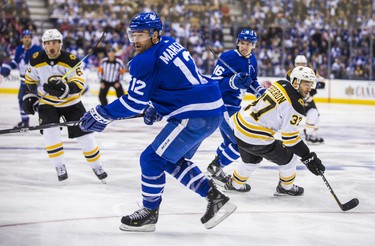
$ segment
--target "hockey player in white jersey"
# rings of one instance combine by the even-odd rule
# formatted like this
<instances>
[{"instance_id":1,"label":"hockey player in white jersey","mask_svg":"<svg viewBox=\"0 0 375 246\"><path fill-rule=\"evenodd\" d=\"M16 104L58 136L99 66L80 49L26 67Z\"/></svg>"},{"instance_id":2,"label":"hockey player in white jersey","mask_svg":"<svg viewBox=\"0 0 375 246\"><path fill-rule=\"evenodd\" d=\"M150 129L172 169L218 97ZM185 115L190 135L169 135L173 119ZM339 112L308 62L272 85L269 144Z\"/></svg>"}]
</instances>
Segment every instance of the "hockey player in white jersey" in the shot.
<instances>
[{"instance_id":1,"label":"hockey player in white jersey","mask_svg":"<svg viewBox=\"0 0 375 246\"><path fill-rule=\"evenodd\" d=\"M153 141L140 155L143 207L132 214L122 217L120 229L126 231L138 231L147 232L154 231L159 215L159 211L166 182L166 172L185 186L208 201L206 212L201 218L201 222L209 229L215 226L235 211L236 207L229 198L217 189L213 181L208 179L202 172L199 167L190 160L196 152L202 141L212 134L221 123L225 109L217 82L201 75L194 61L187 50L172 38L167 36L161 36L162 23L159 17L154 12L147 12L136 15L132 20L129 27L128 35L136 51L136 55L129 63L129 72L132 77L127 94L105 106L99 105L83 115L81 129L86 130L103 131L107 125L113 121L143 113L145 114L144 120L146 124L151 125L162 117L166 118L167 123Z\"/></svg>"},{"instance_id":2,"label":"hockey player in white jersey","mask_svg":"<svg viewBox=\"0 0 375 246\"><path fill-rule=\"evenodd\" d=\"M324 140L318 133L320 125L320 115L316 105L313 96L317 95L317 89L321 88L318 85L324 85L323 78L316 73L317 78L317 88L313 88L310 92L308 96L304 98L306 114L306 124L304 129L305 139L307 143L314 144L320 144L324 142ZM295 66L307 66L307 58L303 55L297 55L294 62ZM292 69L287 72L286 78L289 80Z\"/></svg>"},{"instance_id":3,"label":"hockey player in white jersey","mask_svg":"<svg viewBox=\"0 0 375 246\"><path fill-rule=\"evenodd\" d=\"M242 160L234 171L231 180L227 181L237 189L240 189L245 183L249 177L260 164L263 158L275 163L279 166L279 182L276 189L275 195L281 195L300 196L304 194L304 189L294 184L296 176L296 166L299 156L301 160L313 174L318 175L326 169L314 152L310 152L309 148L301 138L298 127L303 118L305 112L303 99L307 97L312 88L315 88L316 80L316 76L313 70L307 67L298 66L294 68L290 76L290 81L284 80L277 81L258 99L232 116L231 122ZM274 138L277 131L281 132L281 140Z\"/></svg>"},{"instance_id":4,"label":"hockey player in white jersey","mask_svg":"<svg viewBox=\"0 0 375 246\"><path fill-rule=\"evenodd\" d=\"M44 32L42 39L43 51L34 53L31 58L25 76L25 81L28 88L27 93L24 97L23 105L24 111L28 114L34 114L38 112L40 125L60 122L60 117L67 121L78 121L86 111L81 101L81 95L83 92L85 81L82 66L72 69L79 61L74 55L62 50L63 40L62 34L56 29L49 29ZM75 138L80 145L87 162L99 180L103 182L107 175L102 166L99 148L95 141L93 133L84 132L77 126L73 127L68 127L69 138ZM43 137L47 153L51 162L55 167L59 181L67 180L68 176L65 164L64 155L64 150L59 127L43 129ZM62 82L62 77L68 73L66 80Z\"/></svg>"},{"instance_id":5,"label":"hockey player in white jersey","mask_svg":"<svg viewBox=\"0 0 375 246\"><path fill-rule=\"evenodd\" d=\"M265 88L259 85L257 78L257 60L253 51L257 42L257 34L251 29L242 29L237 38L236 42L237 48L224 52L220 57L213 71L212 78L219 80L219 86L222 94L223 100L227 110L227 114L220 126L220 132L223 138L223 142L219 146L216 151L216 156L212 162L208 165L207 170L213 177L224 185L231 177L224 172L223 168L227 166L239 158L238 148L234 138L233 132L229 125L229 118L235 113L239 111L241 107L241 103L245 93L250 93L258 97L265 93ZM242 191L246 192L250 190L251 186L247 184L242 187ZM239 86L233 86L233 82L240 79L245 83L239 83ZM236 75L233 70L237 72ZM222 61L226 63L225 65Z\"/></svg>"}]
</instances>

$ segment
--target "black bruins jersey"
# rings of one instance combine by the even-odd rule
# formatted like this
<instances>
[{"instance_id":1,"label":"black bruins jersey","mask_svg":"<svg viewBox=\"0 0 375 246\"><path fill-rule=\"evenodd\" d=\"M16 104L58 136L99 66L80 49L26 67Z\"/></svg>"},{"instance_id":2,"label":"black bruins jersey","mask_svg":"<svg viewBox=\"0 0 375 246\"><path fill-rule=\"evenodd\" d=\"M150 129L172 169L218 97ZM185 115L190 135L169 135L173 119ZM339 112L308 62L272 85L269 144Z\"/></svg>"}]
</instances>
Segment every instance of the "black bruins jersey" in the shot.
<instances>
[{"instance_id":1,"label":"black bruins jersey","mask_svg":"<svg viewBox=\"0 0 375 246\"><path fill-rule=\"evenodd\" d=\"M276 132L281 132L281 138L285 146L292 147L296 145L302 140L299 133L299 125L305 114L304 102L302 97L289 81L283 80L279 80L274 83L262 96L255 101L232 116L231 123L235 133L235 136L247 143L255 145L268 145L274 142Z\"/></svg>"},{"instance_id":2,"label":"black bruins jersey","mask_svg":"<svg viewBox=\"0 0 375 246\"><path fill-rule=\"evenodd\" d=\"M27 85L32 85L37 86L38 95L43 98L38 102L42 105L45 104L52 105L55 107L66 107L80 102L80 98L84 88L85 80L83 69L80 64L76 69L70 70L80 61L74 55L65 51L62 51L59 57L55 59L49 59L45 51L44 50L39 52L34 53L31 58L25 76L25 81ZM43 84L63 77L66 74L68 74L64 82L69 84L70 92L66 98L60 99L54 96L47 94L43 89Z\"/></svg>"}]
</instances>

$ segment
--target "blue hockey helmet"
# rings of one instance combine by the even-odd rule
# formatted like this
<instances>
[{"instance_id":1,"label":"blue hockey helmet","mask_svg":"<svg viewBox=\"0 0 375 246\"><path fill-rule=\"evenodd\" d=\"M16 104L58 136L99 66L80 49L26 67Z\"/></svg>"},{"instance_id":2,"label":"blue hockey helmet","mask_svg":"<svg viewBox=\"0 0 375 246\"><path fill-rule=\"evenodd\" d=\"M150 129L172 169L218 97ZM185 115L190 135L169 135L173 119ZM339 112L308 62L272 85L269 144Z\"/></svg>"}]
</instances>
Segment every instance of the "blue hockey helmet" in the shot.
<instances>
[{"instance_id":1,"label":"blue hockey helmet","mask_svg":"<svg viewBox=\"0 0 375 246\"><path fill-rule=\"evenodd\" d=\"M33 35L33 33L29 30L23 30L21 34L21 38L25 37L23 36L28 36L32 37Z\"/></svg>"},{"instance_id":2,"label":"blue hockey helmet","mask_svg":"<svg viewBox=\"0 0 375 246\"><path fill-rule=\"evenodd\" d=\"M162 29L162 23L160 19L156 13L152 12L145 12L143 13L137 14L132 20L129 26L130 31L134 31L149 30L152 32L156 30L160 32Z\"/></svg>"},{"instance_id":3,"label":"blue hockey helmet","mask_svg":"<svg viewBox=\"0 0 375 246\"><path fill-rule=\"evenodd\" d=\"M254 43L258 41L256 32L251 29L243 29L238 36L237 40L237 44L239 40L243 40Z\"/></svg>"}]
</instances>

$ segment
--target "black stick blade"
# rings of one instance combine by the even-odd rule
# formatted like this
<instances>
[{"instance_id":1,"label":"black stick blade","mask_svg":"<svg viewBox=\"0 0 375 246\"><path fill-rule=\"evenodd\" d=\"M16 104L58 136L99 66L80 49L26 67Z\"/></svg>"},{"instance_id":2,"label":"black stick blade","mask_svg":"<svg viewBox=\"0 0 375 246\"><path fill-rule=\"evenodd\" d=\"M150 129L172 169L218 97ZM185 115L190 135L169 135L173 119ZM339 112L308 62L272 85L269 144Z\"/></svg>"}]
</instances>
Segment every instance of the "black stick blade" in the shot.
<instances>
[{"instance_id":1,"label":"black stick blade","mask_svg":"<svg viewBox=\"0 0 375 246\"><path fill-rule=\"evenodd\" d=\"M356 198L353 199L346 203L341 206L342 211L347 211L352 209L359 205L359 200Z\"/></svg>"}]
</instances>

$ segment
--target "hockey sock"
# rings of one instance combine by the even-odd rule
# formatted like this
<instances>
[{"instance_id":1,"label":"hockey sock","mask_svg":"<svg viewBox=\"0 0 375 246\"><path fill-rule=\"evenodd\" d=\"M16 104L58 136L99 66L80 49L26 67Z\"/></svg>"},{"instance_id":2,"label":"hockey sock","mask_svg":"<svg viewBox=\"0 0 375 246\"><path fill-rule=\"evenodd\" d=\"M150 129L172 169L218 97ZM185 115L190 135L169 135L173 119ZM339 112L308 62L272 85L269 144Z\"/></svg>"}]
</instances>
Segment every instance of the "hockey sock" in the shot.
<instances>
[{"instance_id":1,"label":"hockey sock","mask_svg":"<svg viewBox=\"0 0 375 246\"><path fill-rule=\"evenodd\" d=\"M76 138L83 152L83 154L86 159L88 163L88 164L92 169L97 168L102 166L102 163L100 157L100 152L99 148L96 143L94 136L94 134L90 133L92 134L87 134Z\"/></svg>"},{"instance_id":2,"label":"hockey sock","mask_svg":"<svg viewBox=\"0 0 375 246\"><path fill-rule=\"evenodd\" d=\"M238 166L234 171L232 177L232 184L234 188L239 189L241 188L248 179L253 172L259 167L260 163L255 164L251 163L245 163L241 160Z\"/></svg>"},{"instance_id":3,"label":"hockey sock","mask_svg":"<svg viewBox=\"0 0 375 246\"><path fill-rule=\"evenodd\" d=\"M284 189L289 190L293 187L293 184L295 180L296 176L296 164L298 160L297 156L295 155L294 155L291 161L285 165L280 165L279 168L279 177L281 185Z\"/></svg>"},{"instance_id":4,"label":"hockey sock","mask_svg":"<svg viewBox=\"0 0 375 246\"><path fill-rule=\"evenodd\" d=\"M197 165L190 161L183 160L181 164L176 166L176 164L171 164L167 167L166 171L179 181L182 184L203 197L206 197L210 187L207 177L204 175Z\"/></svg>"},{"instance_id":5,"label":"hockey sock","mask_svg":"<svg viewBox=\"0 0 375 246\"><path fill-rule=\"evenodd\" d=\"M61 136L60 129L58 128L50 128L44 130L43 138L45 145L46 150L50 160L55 167L59 167L63 165L64 163L64 152L63 145L61 141Z\"/></svg>"},{"instance_id":6,"label":"hockey sock","mask_svg":"<svg viewBox=\"0 0 375 246\"><path fill-rule=\"evenodd\" d=\"M231 143L225 148L223 150L220 154L219 157L220 155L219 161L220 159L220 165L222 166L226 166L228 165L239 158L240 155L238 149L237 145Z\"/></svg>"}]
</instances>

